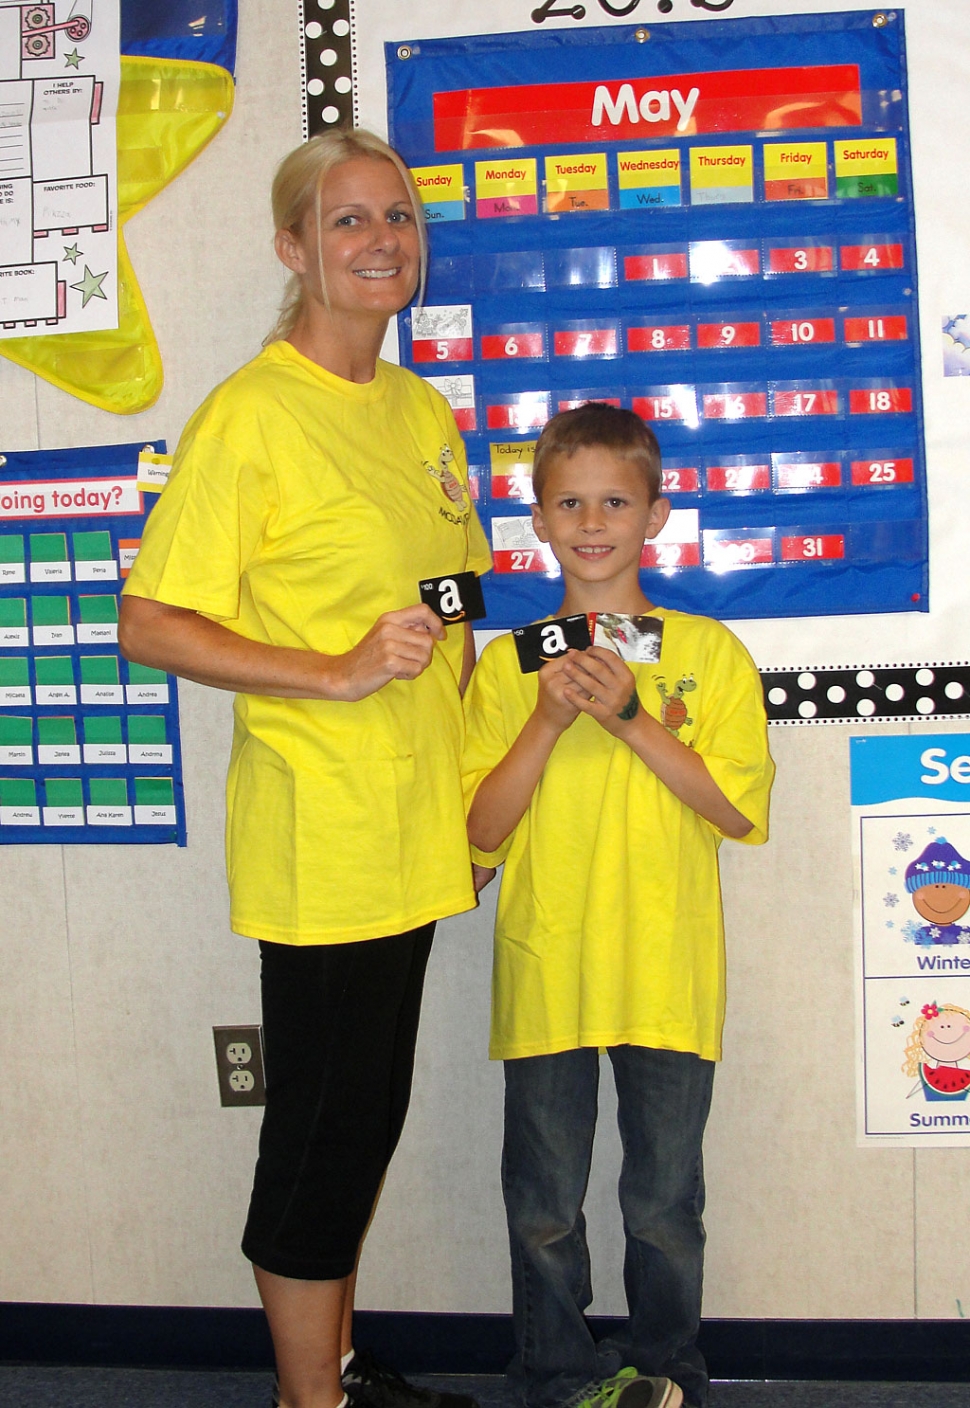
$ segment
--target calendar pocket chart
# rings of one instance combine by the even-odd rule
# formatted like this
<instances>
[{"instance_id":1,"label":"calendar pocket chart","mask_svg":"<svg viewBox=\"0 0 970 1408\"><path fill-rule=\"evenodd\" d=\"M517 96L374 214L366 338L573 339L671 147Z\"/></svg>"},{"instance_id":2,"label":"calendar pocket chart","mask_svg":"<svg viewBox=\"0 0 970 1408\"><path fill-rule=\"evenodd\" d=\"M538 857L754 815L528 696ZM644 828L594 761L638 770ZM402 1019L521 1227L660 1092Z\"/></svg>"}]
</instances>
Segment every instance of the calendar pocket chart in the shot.
<instances>
[{"instance_id":1,"label":"calendar pocket chart","mask_svg":"<svg viewBox=\"0 0 970 1408\"><path fill-rule=\"evenodd\" d=\"M118 652L119 594L137 552L144 523L166 475L164 446L125 445L49 452L6 453L0 465L0 843L186 843L176 681L162 671L125 661Z\"/></svg>"},{"instance_id":2,"label":"calendar pocket chart","mask_svg":"<svg viewBox=\"0 0 970 1408\"><path fill-rule=\"evenodd\" d=\"M590 400L607 401L638 413L658 434L673 513L668 536L644 547L644 589L666 605L727 618L928 611L928 544L917 291L903 14L876 11L534 32L386 46L390 137L414 171L428 218L431 255L425 305L398 318L402 361L445 394L465 439L496 567L484 582L489 627L506 627L555 610L560 589L555 568L531 541L531 465L536 437L551 415Z\"/></svg>"}]
</instances>

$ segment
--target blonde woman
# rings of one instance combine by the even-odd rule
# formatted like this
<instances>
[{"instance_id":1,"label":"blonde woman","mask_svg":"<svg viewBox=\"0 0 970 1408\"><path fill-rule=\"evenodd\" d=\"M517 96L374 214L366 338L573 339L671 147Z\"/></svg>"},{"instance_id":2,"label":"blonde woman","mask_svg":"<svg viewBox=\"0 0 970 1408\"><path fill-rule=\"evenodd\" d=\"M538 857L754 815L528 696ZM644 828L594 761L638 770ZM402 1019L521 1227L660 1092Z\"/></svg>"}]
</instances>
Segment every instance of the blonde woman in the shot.
<instances>
[{"instance_id":1,"label":"blonde woman","mask_svg":"<svg viewBox=\"0 0 970 1408\"><path fill-rule=\"evenodd\" d=\"M122 602L120 641L127 657L236 694L234 735L227 787L227 854L232 928L260 941L267 1101L243 1250L251 1261L272 1332L282 1408L337 1408L348 1399L377 1408L441 1408L439 1395L415 1388L352 1349L350 1334L358 1250L407 1110L423 978L435 921L475 904L458 773L462 693L475 659L469 628L446 628L419 599L418 580L491 565L486 543L470 502L463 446L448 405L419 378L378 358L388 322L423 284L426 250L421 203L405 165L385 143L365 132L335 132L315 138L283 160L272 188L276 254L292 275L278 324L261 354L212 392L184 429L169 482L151 518Z\"/></svg>"}]
</instances>

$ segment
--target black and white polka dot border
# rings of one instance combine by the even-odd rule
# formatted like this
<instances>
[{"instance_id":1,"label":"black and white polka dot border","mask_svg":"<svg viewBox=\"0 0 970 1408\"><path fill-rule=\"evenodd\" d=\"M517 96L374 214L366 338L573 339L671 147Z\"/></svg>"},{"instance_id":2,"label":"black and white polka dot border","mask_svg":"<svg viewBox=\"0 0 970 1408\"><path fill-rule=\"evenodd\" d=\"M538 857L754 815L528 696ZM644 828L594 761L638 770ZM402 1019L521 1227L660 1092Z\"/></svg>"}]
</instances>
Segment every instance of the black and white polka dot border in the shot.
<instances>
[{"instance_id":1,"label":"black and white polka dot border","mask_svg":"<svg viewBox=\"0 0 970 1408\"><path fill-rule=\"evenodd\" d=\"M760 670L769 724L795 725L876 721L918 721L970 717L970 662L934 663L921 665L897 666L808 667L782 670Z\"/></svg>"},{"instance_id":2,"label":"black and white polka dot border","mask_svg":"<svg viewBox=\"0 0 970 1408\"><path fill-rule=\"evenodd\" d=\"M302 43L301 77L303 90L304 136L309 137L338 126L352 126L354 122L355 82L350 9L352 0L300 0Z\"/></svg>"}]
</instances>

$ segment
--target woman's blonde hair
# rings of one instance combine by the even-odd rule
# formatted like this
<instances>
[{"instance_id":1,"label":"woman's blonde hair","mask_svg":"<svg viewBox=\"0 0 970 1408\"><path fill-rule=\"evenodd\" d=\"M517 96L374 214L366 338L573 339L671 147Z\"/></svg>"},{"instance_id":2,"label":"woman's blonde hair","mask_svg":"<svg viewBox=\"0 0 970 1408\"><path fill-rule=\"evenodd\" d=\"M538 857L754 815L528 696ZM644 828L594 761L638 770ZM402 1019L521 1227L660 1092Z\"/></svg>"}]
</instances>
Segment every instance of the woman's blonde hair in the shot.
<instances>
[{"instance_id":1,"label":"woman's blonde hair","mask_svg":"<svg viewBox=\"0 0 970 1408\"><path fill-rule=\"evenodd\" d=\"M422 201L410 171L398 153L378 136L364 129L338 129L317 135L293 151L281 161L274 178L271 197L275 232L285 229L297 231L312 208L315 212L319 231L322 190L331 171L346 161L363 157L391 162L402 178L409 197L419 241L420 267L417 302L422 302L427 272L427 235ZM303 306L304 296L299 277L294 273L287 282L277 322L264 341L264 345L287 337L299 318ZM321 253L318 245L319 272L325 302L327 297Z\"/></svg>"}]
</instances>

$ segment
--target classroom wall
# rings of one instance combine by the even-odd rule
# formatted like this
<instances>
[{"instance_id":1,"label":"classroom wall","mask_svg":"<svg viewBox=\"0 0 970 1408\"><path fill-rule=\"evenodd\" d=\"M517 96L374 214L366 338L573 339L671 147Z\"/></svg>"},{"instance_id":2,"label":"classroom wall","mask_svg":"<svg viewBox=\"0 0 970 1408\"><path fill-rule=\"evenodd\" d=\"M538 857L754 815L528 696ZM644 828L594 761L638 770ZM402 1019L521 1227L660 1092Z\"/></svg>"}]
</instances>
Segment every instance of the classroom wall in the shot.
<instances>
[{"instance_id":1,"label":"classroom wall","mask_svg":"<svg viewBox=\"0 0 970 1408\"><path fill-rule=\"evenodd\" d=\"M186 684L180 688L189 847L5 847L0 855L0 1300L230 1306L256 1304L249 1268L238 1249L258 1131L259 1110L219 1107L211 1027L258 1021L257 946L229 932L222 858L222 785L229 744L230 700L217 692ZM723 877L729 951L729 1016L708 1144L709 1252L705 1313L726 1317L957 1317L970 1300L970 1231L967 1226L970 1156L961 1150L858 1149L855 1142L854 973L848 787L848 726L774 729L771 740L778 768L770 844L761 850L724 845ZM129 248L154 321L166 369L166 389L152 410L126 420L96 412L0 358L0 451L176 437L203 392L257 351L283 286L272 255L267 193L273 166L300 138L297 6L277 0L245 0L241 16L236 111L219 138L127 227ZM478 912L443 923L430 970L411 1115L362 1262L359 1303L367 1308L483 1312L509 1310L507 1259L498 1177L502 1072L486 1060L492 888ZM588 1210L599 1314L622 1312L621 1237L614 1192L619 1158L607 1078ZM933 508L959 543L964 521L955 477L966 469L964 387L941 386L931 343L926 350ZM917 659L928 640L908 621L880 621L868 649L865 621L789 632L835 658ZM912 81L933 122L917 124L917 181L945 116L926 63L940 64L941 86L963 93L938 27L915 37L923 57ZM939 585L946 602L936 658L946 659L948 632L966 631L965 593L952 568ZM739 627L764 667L793 661L767 655L756 625ZM945 276L934 261L923 261L924 319L932 326L925 302ZM963 108L946 118L955 147ZM957 11L923 1L920 16Z\"/></svg>"}]
</instances>

